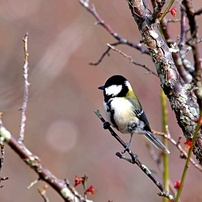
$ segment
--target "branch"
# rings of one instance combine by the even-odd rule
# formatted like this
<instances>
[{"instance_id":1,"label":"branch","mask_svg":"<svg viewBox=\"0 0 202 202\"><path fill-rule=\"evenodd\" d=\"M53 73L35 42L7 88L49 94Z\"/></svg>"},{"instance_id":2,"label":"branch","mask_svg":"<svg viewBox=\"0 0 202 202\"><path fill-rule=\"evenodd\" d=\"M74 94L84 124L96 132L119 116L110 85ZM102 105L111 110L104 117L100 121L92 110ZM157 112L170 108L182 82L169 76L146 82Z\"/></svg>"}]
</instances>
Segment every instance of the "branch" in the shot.
<instances>
[{"instance_id":1,"label":"branch","mask_svg":"<svg viewBox=\"0 0 202 202\"><path fill-rule=\"evenodd\" d=\"M174 198L163 186L162 183L159 182L148 168L143 164L142 163L138 158L137 154L135 154L128 148L126 143L118 136L110 126L111 125L107 122L105 120L100 113L99 110L95 110L94 112L97 116L102 122L104 126L104 130L105 129L109 130L110 134L124 147L124 152L126 152L129 154L130 158L124 156L122 152L117 152L116 155L120 158L129 162L130 163L135 164L150 178L159 189L161 192L157 195L165 197L171 200L175 199Z\"/></svg>"},{"instance_id":2,"label":"branch","mask_svg":"<svg viewBox=\"0 0 202 202\"><path fill-rule=\"evenodd\" d=\"M142 46L141 44L137 44L128 40L125 38L124 38L114 31L110 25L106 23L105 22L99 15L96 11L95 7L89 5L89 0L79 0L80 3L89 13L93 15L93 16L97 21L97 23L95 24L101 25L111 36L117 40L117 42L110 44L113 45L113 46L122 44L127 45L134 48L144 54L150 55L147 49L143 47ZM89 63L92 65L98 65L107 54L109 53L110 49L107 49L101 56L98 60L97 62Z\"/></svg>"},{"instance_id":3,"label":"branch","mask_svg":"<svg viewBox=\"0 0 202 202\"><path fill-rule=\"evenodd\" d=\"M23 143L19 143L12 135L3 125L2 121L0 119L0 139L2 142L6 142L23 161L34 171L38 174L40 180L44 181L48 184L62 197L64 201L69 202L90 202L92 201L83 198L74 188L74 187L69 184L66 183L67 180L62 180L58 178L47 169L42 163L38 156L35 155L30 152Z\"/></svg>"},{"instance_id":4,"label":"branch","mask_svg":"<svg viewBox=\"0 0 202 202\"><path fill-rule=\"evenodd\" d=\"M24 140L25 127L26 117L26 112L28 100L29 92L29 88L28 88L30 84L28 81L28 56L29 58L28 49L28 33L26 33L23 39L24 45L24 64L23 68L24 72L23 76L24 78L24 92L23 103L21 109L22 113L20 129L19 142L23 142Z\"/></svg>"},{"instance_id":5,"label":"branch","mask_svg":"<svg viewBox=\"0 0 202 202\"><path fill-rule=\"evenodd\" d=\"M195 73L194 82L196 89L195 87L195 92L197 99L197 103L198 101L199 108L202 108L202 64L200 56L200 52L198 44L198 26L195 17L194 10L192 4L192 2L188 0L183 0L182 3L184 5L187 16L189 23L191 36L187 43L189 45L192 47L192 53L194 61ZM201 136L202 138L201 130L200 132L197 139L195 143L195 147L194 147L193 151L200 163L202 164L202 141Z\"/></svg>"},{"instance_id":6,"label":"branch","mask_svg":"<svg viewBox=\"0 0 202 202\"><path fill-rule=\"evenodd\" d=\"M168 128L168 125L166 131L168 132L166 132L167 134L152 130L152 131L155 135L159 135L165 138L177 148L180 152L180 158L185 159L187 159L188 155L187 153L182 147L180 143L181 139L181 136L178 141L175 141L170 135ZM202 167L198 164L195 162L193 158L190 158L190 161L193 166L199 171L202 172ZM158 160L157 161L158 163Z\"/></svg>"},{"instance_id":7,"label":"branch","mask_svg":"<svg viewBox=\"0 0 202 202\"><path fill-rule=\"evenodd\" d=\"M107 44L108 47L114 51L118 52L120 54L126 58L132 63L135 65L142 67L148 71L148 73L152 74L156 76L158 75L148 67L145 65L138 63L133 60L131 56L129 56L123 52L117 49L113 46L111 44Z\"/></svg>"},{"instance_id":8,"label":"branch","mask_svg":"<svg viewBox=\"0 0 202 202\"><path fill-rule=\"evenodd\" d=\"M2 177L2 172L3 164L5 156L5 153L4 146L3 142L0 141L0 189L4 187L3 186L2 183L1 185L2 181L8 180L8 177ZM1 113L0 115L1 117Z\"/></svg>"},{"instance_id":9,"label":"branch","mask_svg":"<svg viewBox=\"0 0 202 202\"><path fill-rule=\"evenodd\" d=\"M107 48L101 55L99 59L95 62L88 63L91 65L95 65L95 66L101 63L105 56L108 55L109 55L109 53L111 49L112 48L108 47ZM114 42L116 43L112 43L109 45L116 46L122 44L119 42Z\"/></svg>"},{"instance_id":10,"label":"branch","mask_svg":"<svg viewBox=\"0 0 202 202\"><path fill-rule=\"evenodd\" d=\"M196 126L196 121L199 116L199 107L197 103L196 99L193 93L192 86L189 84L185 84L180 75L176 67L171 53L165 41L160 32L158 27L158 23L153 24L152 18L152 14L150 10L144 5L143 1L128 0L127 2L130 9L133 17L137 24L140 32L142 36L142 41L148 49L154 63L156 67L157 72L161 82L161 86L168 98L170 102L171 106L175 113L178 123L187 139L192 139ZM199 145L202 145L202 143L198 139L199 144L195 144L194 152L198 149L199 152L195 153L198 160L202 164L202 150ZM202 135L200 131L200 136Z\"/></svg>"},{"instance_id":11,"label":"branch","mask_svg":"<svg viewBox=\"0 0 202 202\"><path fill-rule=\"evenodd\" d=\"M42 198L43 198L44 202L50 202L49 198L47 197L46 192L48 188L48 186L46 183L43 188L39 189L41 188L38 188L38 191Z\"/></svg>"},{"instance_id":12,"label":"branch","mask_svg":"<svg viewBox=\"0 0 202 202\"><path fill-rule=\"evenodd\" d=\"M163 17L163 15L161 15L162 9L166 2L166 0L161 0L159 1L154 1L155 5L154 6L154 11L152 15L152 19L153 19L155 23L155 20L159 18L161 16L162 19ZM166 14L167 14L166 10L165 13ZM168 9L169 11L169 8Z\"/></svg>"},{"instance_id":13,"label":"branch","mask_svg":"<svg viewBox=\"0 0 202 202\"><path fill-rule=\"evenodd\" d=\"M200 56L200 51L198 45L198 26L195 18L194 11L192 4L190 0L183 0L182 3L184 5L187 16L189 23L190 28L191 36L187 43L189 45L192 47L192 52L194 60L195 74L195 84L198 88L196 91L196 95L198 99L198 103L200 107L202 104L202 82L201 83L202 75L202 64Z\"/></svg>"},{"instance_id":14,"label":"branch","mask_svg":"<svg viewBox=\"0 0 202 202\"><path fill-rule=\"evenodd\" d=\"M197 15L201 15L202 13L202 8L198 9L200 10L195 11L194 15L196 16Z\"/></svg>"}]
</instances>

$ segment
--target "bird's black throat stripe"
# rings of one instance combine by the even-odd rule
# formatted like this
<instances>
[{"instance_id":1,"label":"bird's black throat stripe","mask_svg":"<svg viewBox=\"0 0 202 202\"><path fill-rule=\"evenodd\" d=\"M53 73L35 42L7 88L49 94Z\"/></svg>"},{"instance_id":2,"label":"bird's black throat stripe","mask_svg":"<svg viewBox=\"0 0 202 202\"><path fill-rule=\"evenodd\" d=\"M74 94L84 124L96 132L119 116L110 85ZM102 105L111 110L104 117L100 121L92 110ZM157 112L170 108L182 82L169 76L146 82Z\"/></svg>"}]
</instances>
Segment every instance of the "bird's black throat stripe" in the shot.
<instances>
[{"instance_id":1,"label":"bird's black throat stripe","mask_svg":"<svg viewBox=\"0 0 202 202\"><path fill-rule=\"evenodd\" d=\"M107 103L107 111L110 115L110 120L113 126L118 130L118 126L115 121L114 116L115 111L111 108L111 104L112 100L109 100Z\"/></svg>"}]
</instances>

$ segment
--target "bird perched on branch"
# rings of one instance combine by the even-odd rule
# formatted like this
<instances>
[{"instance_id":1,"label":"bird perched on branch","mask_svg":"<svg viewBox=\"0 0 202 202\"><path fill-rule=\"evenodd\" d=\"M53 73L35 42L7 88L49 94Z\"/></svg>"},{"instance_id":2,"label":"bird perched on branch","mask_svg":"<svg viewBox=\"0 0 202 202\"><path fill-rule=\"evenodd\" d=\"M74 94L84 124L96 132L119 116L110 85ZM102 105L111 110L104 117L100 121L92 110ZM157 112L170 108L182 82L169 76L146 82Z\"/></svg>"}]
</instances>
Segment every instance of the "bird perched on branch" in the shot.
<instances>
[{"instance_id":1,"label":"bird perched on branch","mask_svg":"<svg viewBox=\"0 0 202 202\"><path fill-rule=\"evenodd\" d=\"M128 133L130 134L130 139L127 145L126 149L130 147L131 141L134 133L142 134L155 146L160 149L164 152L169 154L169 151L157 137L155 137L151 130L147 117L143 109L128 80L120 75L113 75L105 82L104 86L101 86L97 89L103 90L104 100L104 108L106 113L107 119L113 127L114 127L123 134Z\"/></svg>"}]
</instances>

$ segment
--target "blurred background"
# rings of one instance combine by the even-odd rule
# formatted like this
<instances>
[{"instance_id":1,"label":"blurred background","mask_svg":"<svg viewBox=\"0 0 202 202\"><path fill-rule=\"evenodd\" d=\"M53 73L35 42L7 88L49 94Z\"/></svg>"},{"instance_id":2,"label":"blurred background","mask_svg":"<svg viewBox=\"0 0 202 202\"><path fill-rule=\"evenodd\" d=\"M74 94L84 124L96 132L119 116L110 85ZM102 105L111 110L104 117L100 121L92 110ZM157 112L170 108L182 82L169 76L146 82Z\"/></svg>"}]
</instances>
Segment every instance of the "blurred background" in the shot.
<instances>
[{"instance_id":1,"label":"blurred background","mask_svg":"<svg viewBox=\"0 0 202 202\"><path fill-rule=\"evenodd\" d=\"M29 90L29 98L25 136L25 143L30 151L39 156L44 165L60 179L68 178L73 185L75 176L81 176L85 174L89 177L88 184L95 186L95 195L91 199L98 202L111 200L118 202L125 201L152 202L162 201L157 194L159 191L147 177L137 167L117 158L114 154L123 148L109 135L108 131L103 130L101 121L93 113L94 109L99 109L103 115L102 93L96 88L104 83L107 78L114 74L122 74L130 81L141 101L153 129L161 131L160 83L158 78L148 73L145 69L135 66L116 52L110 51L110 57L106 56L98 66L90 66L89 62L95 62L106 49L106 43L116 42L101 26L97 25L95 19L80 5L78 0L14 0L0 1L0 52L1 56L0 65L0 111L4 112L3 121L8 130L18 139L19 134L21 114L18 109L22 106L24 81L23 77L23 44L22 39L27 31L29 35L28 49L29 53L29 80L31 84ZM43 183L39 183L28 190L28 185L38 177L6 144L5 149L6 153L2 172L2 176L8 176L9 180L3 182L4 186L0 191L0 198L2 202L22 201L44 201L36 190L43 187ZM116 33L139 44L141 37L131 16L126 2L121 0L106 1L94 0L91 2L105 22L110 24ZM182 195L182 201L202 201L201 173L191 165ZM143 137L136 135L133 140L132 148L139 156L140 160L154 172L161 181L162 174L151 158L145 145L146 141ZM185 161L179 158L179 152L173 145L169 145L170 153L170 175L172 182L180 179ZM146 65L155 71L151 58L123 45L118 48L131 56L135 61ZM182 133L177 124L173 113L168 104L169 114L169 128L172 136L176 141ZM64 201L50 187L47 192L50 201ZM175 24L170 27L173 33L173 38L176 39L179 32L179 25ZM120 135L128 142L129 136ZM78 191L82 194L82 189L78 187ZM169 18L173 17L168 13Z\"/></svg>"}]
</instances>

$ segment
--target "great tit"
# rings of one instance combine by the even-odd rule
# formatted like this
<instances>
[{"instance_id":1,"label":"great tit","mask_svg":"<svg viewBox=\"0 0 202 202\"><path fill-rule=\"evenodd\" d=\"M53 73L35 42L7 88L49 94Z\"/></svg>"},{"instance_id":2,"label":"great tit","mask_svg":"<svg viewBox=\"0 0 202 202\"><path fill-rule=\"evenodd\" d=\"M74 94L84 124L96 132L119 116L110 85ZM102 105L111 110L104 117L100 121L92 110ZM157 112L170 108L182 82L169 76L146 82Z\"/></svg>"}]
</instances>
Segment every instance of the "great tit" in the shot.
<instances>
[{"instance_id":1,"label":"great tit","mask_svg":"<svg viewBox=\"0 0 202 202\"><path fill-rule=\"evenodd\" d=\"M126 148L130 148L131 141L134 133L142 134L155 146L159 149L168 154L171 153L170 152L157 137L155 137L151 130L147 117L143 109L128 80L120 75L113 75L105 82L104 86L101 86L97 89L103 90L104 99L103 103L107 119L111 125L119 131L124 134L129 133L130 135L130 139L128 143Z\"/></svg>"}]
</instances>

